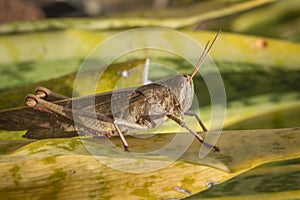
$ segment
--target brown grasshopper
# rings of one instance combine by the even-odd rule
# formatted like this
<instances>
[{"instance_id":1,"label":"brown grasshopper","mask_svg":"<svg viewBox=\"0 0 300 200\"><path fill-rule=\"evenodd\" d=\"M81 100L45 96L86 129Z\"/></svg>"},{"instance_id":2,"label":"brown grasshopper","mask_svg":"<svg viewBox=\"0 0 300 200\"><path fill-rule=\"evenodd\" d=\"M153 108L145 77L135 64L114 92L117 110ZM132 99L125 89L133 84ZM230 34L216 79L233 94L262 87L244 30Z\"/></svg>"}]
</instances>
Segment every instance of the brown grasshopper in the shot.
<instances>
[{"instance_id":1,"label":"brown grasshopper","mask_svg":"<svg viewBox=\"0 0 300 200\"><path fill-rule=\"evenodd\" d=\"M74 98L70 98L53 92L44 87L38 87L35 95L31 94L26 96L26 103L29 107L24 112L24 120L26 120L26 115L31 115L32 119L38 115L40 123L28 131L24 136L27 138L39 139L57 137L71 137L79 135L96 135L100 134L108 136L117 133L121 139L125 151L129 151L127 141L123 135L132 132L143 131L151 129L161 124L165 123L166 119L171 119L194 135L202 144L214 148L215 151L221 151L218 147L205 142L203 138L185 124L183 120L177 116L187 115L194 116L202 128L204 132L208 131L196 113L189 111L193 100L194 93L193 78L206 57L218 36L218 32L212 42L208 41L192 74L190 75L179 75L135 88L129 88L82 97ZM33 108L36 113L31 113Z\"/></svg>"}]
</instances>

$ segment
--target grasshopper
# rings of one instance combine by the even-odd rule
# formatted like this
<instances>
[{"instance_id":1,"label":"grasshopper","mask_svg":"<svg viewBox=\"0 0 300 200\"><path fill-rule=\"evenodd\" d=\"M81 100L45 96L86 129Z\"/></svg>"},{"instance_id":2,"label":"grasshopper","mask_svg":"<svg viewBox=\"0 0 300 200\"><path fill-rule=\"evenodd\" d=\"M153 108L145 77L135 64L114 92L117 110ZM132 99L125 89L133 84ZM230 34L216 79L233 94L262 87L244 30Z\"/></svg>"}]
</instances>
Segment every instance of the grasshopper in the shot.
<instances>
[{"instance_id":1,"label":"grasshopper","mask_svg":"<svg viewBox=\"0 0 300 200\"><path fill-rule=\"evenodd\" d=\"M33 108L42 119L37 127L30 130L23 136L27 138L38 139L57 137L71 137L79 135L90 135L94 136L99 134L109 136L114 134L118 134L124 147L124 151L129 151L129 146L125 138L124 134L140 131L146 131L164 123L168 119L173 120L182 127L186 129L198 139L202 144L212 148L216 151L220 151L220 148L205 142L203 138L185 124L185 122L180 118L184 115L194 116L205 133L207 129L196 113L189 110L193 100L194 93L193 78L204 61L220 32L218 32L211 43L208 41L191 75L186 75L182 74L135 88L127 88L83 97L71 98L55 93L44 87L38 87L35 94L28 94L26 97L26 102L28 109L24 111L24 115L29 114L34 115L28 110Z\"/></svg>"}]
</instances>

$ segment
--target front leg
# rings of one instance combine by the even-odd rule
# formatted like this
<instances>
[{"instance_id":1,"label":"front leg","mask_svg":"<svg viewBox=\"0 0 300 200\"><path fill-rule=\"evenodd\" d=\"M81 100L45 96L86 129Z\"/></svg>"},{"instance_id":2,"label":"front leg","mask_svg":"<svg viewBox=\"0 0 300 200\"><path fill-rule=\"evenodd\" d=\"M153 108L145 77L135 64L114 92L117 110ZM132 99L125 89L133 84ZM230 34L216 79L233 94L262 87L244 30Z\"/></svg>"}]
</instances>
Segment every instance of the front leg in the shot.
<instances>
[{"instance_id":1,"label":"front leg","mask_svg":"<svg viewBox=\"0 0 300 200\"><path fill-rule=\"evenodd\" d=\"M195 117L199 124L202 128L204 132L207 132L207 129L204 124L201 120L199 116L198 116L196 112L192 111L187 111L183 114L186 115Z\"/></svg>"},{"instance_id":2,"label":"front leg","mask_svg":"<svg viewBox=\"0 0 300 200\"><path fill-rule=\"evenodd\" d=\"M186 129L191 133L204 145L210 148L214 148L215 151L219 152L220 150L220 148L216 146L210 144L204 141L204 139L200 136L193 130L186 125L184 121L178 118L174 115L172 114L168 114L167 117L172 120L174 121L182 127Z\"/></svg>"}]
</instances>

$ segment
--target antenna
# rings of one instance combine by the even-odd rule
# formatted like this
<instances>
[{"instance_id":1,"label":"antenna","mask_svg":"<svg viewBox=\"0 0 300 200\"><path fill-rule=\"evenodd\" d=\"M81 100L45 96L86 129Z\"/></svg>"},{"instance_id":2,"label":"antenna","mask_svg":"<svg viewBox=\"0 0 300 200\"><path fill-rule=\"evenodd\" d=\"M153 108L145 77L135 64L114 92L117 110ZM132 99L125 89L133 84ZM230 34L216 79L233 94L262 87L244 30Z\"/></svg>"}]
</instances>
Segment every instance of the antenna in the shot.
<instances>
[{"instance_id":1,"label":"antenna","mask_svg":"<svg viewBox=\"0 0 300 200\"><path fill-rule=\"evenodd\" d=\"M201 65L204 61L207 55L211 49L213 45L221 31L221 29L215 36L211 44L210 43L210 40L206 43L204 50L201 55L193 72L190 76L189 81L192 81L193 78L199 69ZM210 46L208 45L210 44Z\"/></svg>"}]
</instances>

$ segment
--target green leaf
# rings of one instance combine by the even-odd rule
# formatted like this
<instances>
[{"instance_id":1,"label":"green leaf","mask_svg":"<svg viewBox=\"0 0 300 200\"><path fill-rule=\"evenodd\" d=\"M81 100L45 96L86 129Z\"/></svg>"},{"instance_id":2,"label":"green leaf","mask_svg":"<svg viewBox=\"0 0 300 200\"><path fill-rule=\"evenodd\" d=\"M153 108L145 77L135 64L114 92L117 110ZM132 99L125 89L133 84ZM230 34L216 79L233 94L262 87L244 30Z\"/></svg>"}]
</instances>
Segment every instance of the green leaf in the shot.
<instances>
[{"instance_id":1,"label":"green leaf","mask_svg":"<svg viewBox=\"0 0 300 200\"><path fill-rule=\"evenodd\" d=\"M223 182L263 163L300 157L299 147L300 128L287 129L232 131L223 131L217 145L223 150L219 153L213 152L203 159L198 158L200 145L196 139L179 160L161 169L144 173L130 173L113 169L99 161L107 159L116 166L121 166L125 170L141 170L146 166L150 169L160 163L170 161L170 157L155 155L155 153L146 154L145 152L151 152L155 149L165 146L173 138L174 134L160 134L146 139L127 137L132 152L142 152L138 155L122 152L122 145L118 137L113 137L112 142L118 146L119 150L111 145L107 146L107 140L87 138L82 140L77 138L61 139L51 139L36 141L31 140L30 144L26 141L20 141L24 146L17 149L11 148L12 144L16 145L16 141L1 141L2 150L0 158L0 174L6 181L1 185L0 190L2 197L9 198L14 194L16 198L42 197L51 198L55 195L61 198L73 197L88 198L90 194L106 198L111 197L118 198L122 189L122 195L131 198L181 198L190 195L179 192L185 189L194 193L207 189L206 185L208 181ZM87 150L88 145L94 145L97 151L91 156ZM184 138L186 134L179 134ZM70 190L75 187L79 189Z\"/></svg>"},{"instance_id":2,"label":"green leaf","mask_svg":"<svg viewBox=\"0 0 300 200\"><path fill-rule=\"evenodd\" d=\"M164 19L162 18L153 18L127 17L96 19L79 19L50 19L33 22L17 22L9 24L4 24L0 26L0 33L4 34L15 33L43 31L47 30L70 29L93 30L104 30L125 29L139 27L151 27L155 26L176 29L183 28L189 26L208 20L237 13L274 2L274 0L253 0L253 1L233 3L229 4L225 4L221 2L215 1L214 6L219 5L219 9L214 9L211 5L207 7L202 7L203 11L199 12L200 5L194 9L195 15L186 17L178 17L178 11L176 12L176 16ZM185 7L180 11L186 13Z\"/></svg>"},{"instance_id":3,"label":"green leaf","mask_svg":"<svg viewBox=\"0 0 300 200\"><path fill-rule=\"evenodd\" d=\"M244 173L221 184L213 186L213 187L205 191L191 196L184 199L188 200L193 199L221 199L219 200L231 199L295 199L299 198L300 192L299 182L300 178L299 167L300 164L299 159L292 159L294 160L272 162L272 163L265 164L254 169Z\"/></svg>"}]
</instances>

